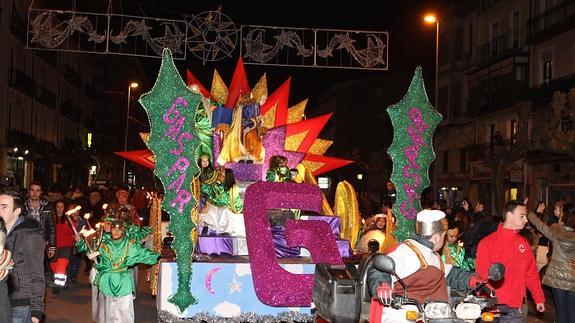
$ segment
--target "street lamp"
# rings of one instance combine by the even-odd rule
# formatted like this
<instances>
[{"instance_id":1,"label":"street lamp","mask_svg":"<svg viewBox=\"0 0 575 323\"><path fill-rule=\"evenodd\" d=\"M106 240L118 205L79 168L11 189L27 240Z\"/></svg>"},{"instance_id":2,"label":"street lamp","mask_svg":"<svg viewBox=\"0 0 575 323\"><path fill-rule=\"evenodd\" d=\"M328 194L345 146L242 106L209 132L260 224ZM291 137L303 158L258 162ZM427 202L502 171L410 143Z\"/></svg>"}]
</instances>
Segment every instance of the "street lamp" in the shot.
<instances>
[{"instance_id":1,"label":"street lamp","mask_svg":"<svg viewBox=\"0 0 575 323\"><path fill-rule=\"evenodd\" d=\"M438 93L439 61L439 20L438 20L436 15L432 14L429 14L424 17L424 21L428 24L435 24L436 26L436 30L435 63L435 96L434 94L435 100L435 109L439 109L438 102Z\"/></svg>"},{"instance_id":2,"label":"street lamp","mask_svg":"<svg viewBox=\"0 0 575 323\"><path fill-rule=\"evenodd\" d=\"M436 33L435 56L435 76L434 105L436 110L439 110L439 99L438 94L439 88L438 84L439 74L439 20L435 14L428 14L424 17L424 21L428 24L436 24ZM433 193L434 199L437 195L437 164L436 164L433 171Z\"/></svg>"},{"instance_id":3,"label":"street lamp","mask_svg":"<svg viewBox=\"0 0 575 323\"><path fill-rule=\"evenodd\" d=\"M130 107L131 99L131 89L136 89L140 85L136 82L131 82L129 86L128 85L127 105L126 120L125 125L124 146L124 151L127 151L128 134L129 124ZM123 169L122 173L123 183L126 183L126 161L124 158L123 165Z\"/></svg>"}]
</instances>

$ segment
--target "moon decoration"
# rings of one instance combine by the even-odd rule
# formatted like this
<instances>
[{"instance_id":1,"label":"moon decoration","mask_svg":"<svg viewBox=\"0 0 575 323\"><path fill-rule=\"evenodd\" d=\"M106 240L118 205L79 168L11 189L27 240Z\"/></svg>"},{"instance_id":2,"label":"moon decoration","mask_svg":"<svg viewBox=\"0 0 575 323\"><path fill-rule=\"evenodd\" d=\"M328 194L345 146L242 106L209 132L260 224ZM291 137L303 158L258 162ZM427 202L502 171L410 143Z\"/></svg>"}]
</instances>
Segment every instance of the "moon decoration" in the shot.
<instances>
[{"instance_id":1,"label":"moon decoration","mask_svg":"<svg viewBox=\"0 0 575 323\"><path fill-rule=\"evenodd\" d=\"M216 267L212 269L206 274L205 281L205 286L209 293L210 293L215 296L215 292L212 287L212 279L214 274L222 269L222 267Z\"/></svg>"}]
</instances>

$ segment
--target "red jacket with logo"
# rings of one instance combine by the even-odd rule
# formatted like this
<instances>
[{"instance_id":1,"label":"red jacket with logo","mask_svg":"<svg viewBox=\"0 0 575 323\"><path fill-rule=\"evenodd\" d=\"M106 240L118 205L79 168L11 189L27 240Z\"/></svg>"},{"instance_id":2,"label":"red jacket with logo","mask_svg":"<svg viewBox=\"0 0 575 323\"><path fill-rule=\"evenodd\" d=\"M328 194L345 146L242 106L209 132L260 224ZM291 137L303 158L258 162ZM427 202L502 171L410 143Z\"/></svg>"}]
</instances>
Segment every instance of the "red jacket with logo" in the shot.
<instances>
[{"instance_id":1,"label":"red jacket with logo","mask_svg":"<svg viewBox=\"0 0 575 323\"><path fill-rule=\"evenodd\" d=\"M523 299L526 294L526 287L530 291L535 303L545 303L544 295L539 277L535 258L529 244L525 238L519 234L518 230L506 229L500 223L497 230L480 241L477 251L476 264L476 272L482 277L487 277L489 268L491 264L498 262L502 263L505 267L505 274L503 280L499 282L489 282L495 289L498 303L505 304L514 308L520 308L523 303Z\"/></svg>"}]
</instances>

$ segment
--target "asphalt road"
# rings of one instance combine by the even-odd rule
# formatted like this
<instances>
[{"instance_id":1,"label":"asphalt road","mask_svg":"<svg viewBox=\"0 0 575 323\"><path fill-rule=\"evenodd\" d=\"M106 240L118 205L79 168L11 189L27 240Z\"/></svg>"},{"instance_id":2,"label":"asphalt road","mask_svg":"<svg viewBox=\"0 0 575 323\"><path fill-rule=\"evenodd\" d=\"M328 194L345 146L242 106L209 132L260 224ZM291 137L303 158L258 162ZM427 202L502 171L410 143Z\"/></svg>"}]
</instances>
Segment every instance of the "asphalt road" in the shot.
<instances>
[{"instance_id":1,"label":"asphalt road","mask_svg":"<svg viewBox=\"0 0 575 323\"><path fill-rule=\"evenodd\" d=\"M90 286L88 280L88 275L83 273L83 266L78 277L78 282L70 284L69 290L62 291L57 295L53 295L51 287L46 289L46 298L45 323L85 323L92 322L91 317L91 303ZM135 313L135 322L142 323L146 323L157 322L157 313L155 299L150 293L146 279L146 270L141 266L139 274L138 292L137 297L134 301ZM535 313L534 305L529 303L529 323L547 323L556 321L554 304L551 295L546 289L546 313Z\"/></svg>"},{"instance_id":2,"label":"asphalt road","mask_svg":"<svg viewBox=\"0 0 575 323\"><path fill-rule=\"evenodd\" d=\"M70 284L69 289L61 291L58 295L53 295L51 288L47 287L45 300L46 306L44 323L86 323L93 322L91 319L91 292L90 285L88 281L88 275L83 273L83 266L78 276L78 282ZM138 294L134 301L135 315L135 322L144 323L157 322L157 315L155 299L150 293L146 279L146 270L141 266L139 274Z\"/></svg>"}]
</instances>

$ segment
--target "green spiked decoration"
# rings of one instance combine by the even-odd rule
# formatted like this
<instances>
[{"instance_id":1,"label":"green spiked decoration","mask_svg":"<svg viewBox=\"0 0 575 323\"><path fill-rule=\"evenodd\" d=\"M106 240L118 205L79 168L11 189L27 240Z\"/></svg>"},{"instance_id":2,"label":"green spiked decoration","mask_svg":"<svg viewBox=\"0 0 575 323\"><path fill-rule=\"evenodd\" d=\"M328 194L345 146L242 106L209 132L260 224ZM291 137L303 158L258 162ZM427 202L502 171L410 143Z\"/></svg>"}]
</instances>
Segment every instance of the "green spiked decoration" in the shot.
<instances>
[{"instance_id":1,"label":"green spiked decoration","mask_svg":"<svg viewBox=\"0 0 575 323\"><path fill-rule=\"evenodd\" d=\"M390 116L394 131L393 141L388 151L393 163L391 180L396 187L396 201L392 210L398 220L393 233L399 241L403 241L415 232L415 221L417 213L421 210L420 196L423 190L430 185L428 173L431 162L436 158L433 149L433 134L442 117L433 107L429 101L425 90L421 67L417 67L406 95L396 104L389 107L387 111Z\"/></svg>"},{"instance_id":2,"label":"green spiked decoration","mask_svg":"<svg viewBox=\"0 0 575 323\"><path fill-rule=\"evenodd\" d=\"M196 148L199 144L199 138L195 126L196 110L201 101L201 95L190 91L181 78L174 64L170 50L166 48L163 52L163 56L159 74L151 91L143 95L139 101L147 112L151 130L147 146L156 156L154 173L162 182L166 194L161 207L170 214L170 220L169 230L174 236L172 247L177 257L178 288L176 294L170 296L169 301L177 306L181 312L191 305L197 304L197 300L191 295L190 286L192 271L192 255L194 246L191 237L192 231L195 227L191 217L193 208L197 207L197 202L192 193L192 184L193 178L199 171L197 164Z\"/></svg>"}]
</instances>

